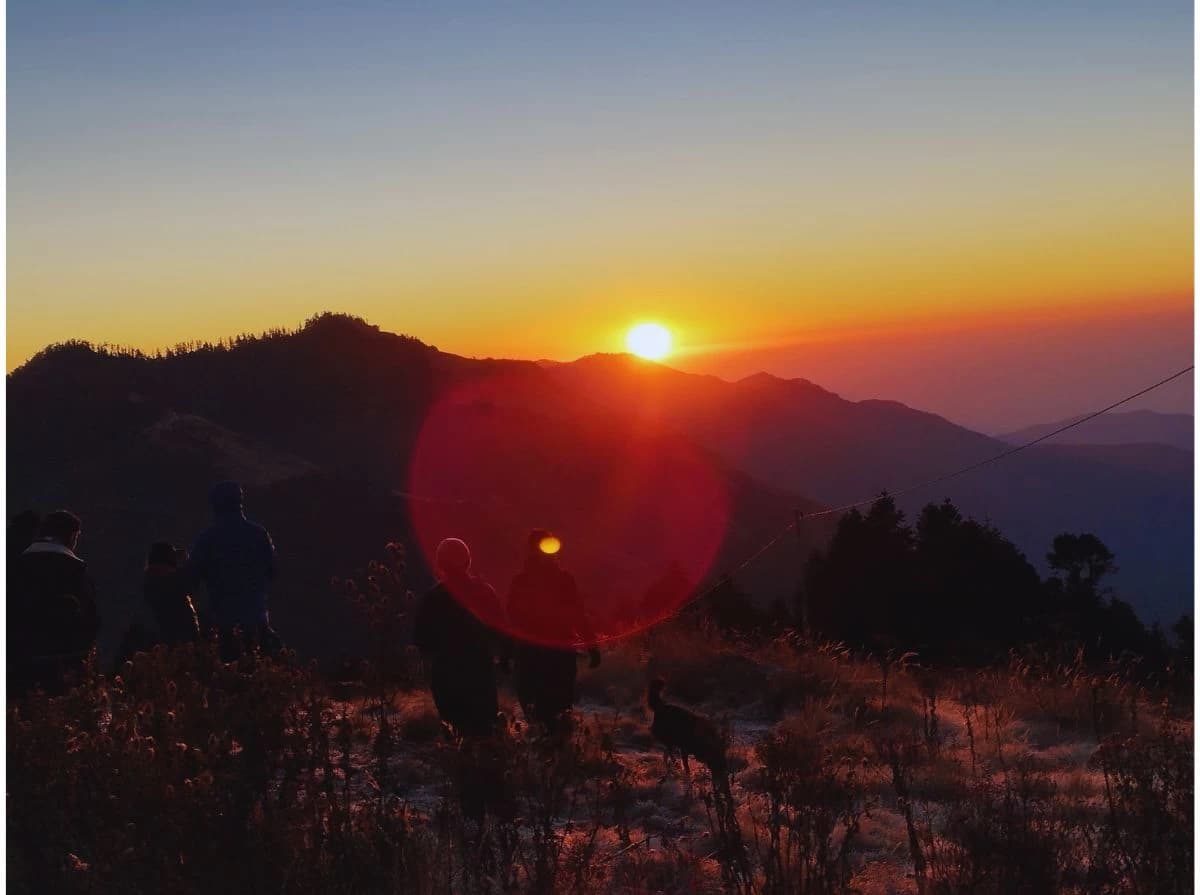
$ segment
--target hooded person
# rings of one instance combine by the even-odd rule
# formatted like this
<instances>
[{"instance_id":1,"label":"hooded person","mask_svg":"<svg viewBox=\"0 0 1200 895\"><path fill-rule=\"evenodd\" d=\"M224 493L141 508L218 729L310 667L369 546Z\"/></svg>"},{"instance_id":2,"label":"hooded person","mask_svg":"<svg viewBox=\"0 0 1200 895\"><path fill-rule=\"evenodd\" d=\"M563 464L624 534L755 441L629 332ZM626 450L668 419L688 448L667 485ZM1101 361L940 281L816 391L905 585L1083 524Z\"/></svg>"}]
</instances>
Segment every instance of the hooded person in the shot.
<instances>
[{"instance_id":1,"label":"hooded person","mask_svg":"<svg viewBox=\"0 0 1200 895\"><path fill-rule=\"evenodd\" d=\"M79 518L69 511L59 510L49 514L41 521L37 538L17 556L9 573L8 618L8 643L11 690L20 693L37 686L54 693L62 686L64 679L82 672L88 655L95 646L100 623L93 583L84 561L75 553L82 532Z\"/></svg>"},{"instance_id":2,"label":"hooded person","mask_svg":"<svg viewBox=\"0 0 1200 895\"><path fill-rule=\"evenodd\" d=\"M502 625L502 613L494 588L472 572L470 550L464 541L449 537L438 544L435 556L440 581L422 598L414 623L414 642L431 661L431 690L440 718L459 736L486 736L494 729L498 713L495 662L501 650L502 636L495 630Z\"/></svg>"},{"instance_id":3,"label":"hooded person","mask_svg":"<svg viewBox=\"0 0 1200 895\"><path fill-rule=\"evenodd\" d=\"M600 654L595 645L596 636L590 623L573 576L559 566L557 555L562 543L547 530L535 529L528 536L525 564L511 584L508 599L508 612L514 633L521 639L516 651L516 681L518 697L527 720L539 723L551 730L560 730L566 715L574 705L577 674L576 643L588 648L591 668L600 664Z\"/></svg>"},{"instance_id":4,"label":"hooded person","mask_svg":"<svg viewBox=\"0 0 1200 895\"><path fill-rule=\"evenodd\" d=\"M236 657L244 649L260 646L267 652L277 652L282 645L270 624L268 601L270 586L276 575L276 553L272 539L264 527L247 519L244 513L242 488L237 482L226 481L215 485L209 494L214 516L213 523L195 540L187 567L189 577L202 583L207 591L211 617L221 636L223 658L228 661ZM240 638L234 636L235 630L241 632Z\"/></svg>"}]
</instances>

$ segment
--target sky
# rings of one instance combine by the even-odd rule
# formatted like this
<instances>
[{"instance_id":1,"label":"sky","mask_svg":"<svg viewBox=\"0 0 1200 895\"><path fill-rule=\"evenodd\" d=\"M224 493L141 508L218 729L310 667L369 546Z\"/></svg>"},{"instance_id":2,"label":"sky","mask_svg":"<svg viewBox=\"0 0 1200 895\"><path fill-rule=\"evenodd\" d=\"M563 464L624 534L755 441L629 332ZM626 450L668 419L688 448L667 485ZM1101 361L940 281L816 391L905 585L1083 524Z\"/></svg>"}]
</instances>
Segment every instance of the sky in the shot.
<instances>
[{"instance_id":1,"label":"sky","mask_svg":"<svg viewBox=\"0 0 1200 895\"><path fill-rule=\"evenodd\" d=\"M677 366L734 377L760 369L811 379L848 397L893 397L991 432L1075 414L1185 365L1192 357L1193 245L1192 6L1185 2L874 2L759 4L488 4L68 2L17 0L8 5L8 187L7 368L11 370L48 343L73 337L150 348L296 324L322 309L346 311L459 354L560 359L620 349L626 328L653 319L674 331ZM1191 410L1190 382L1148 406Z\"/></svg>"}]
</instances>

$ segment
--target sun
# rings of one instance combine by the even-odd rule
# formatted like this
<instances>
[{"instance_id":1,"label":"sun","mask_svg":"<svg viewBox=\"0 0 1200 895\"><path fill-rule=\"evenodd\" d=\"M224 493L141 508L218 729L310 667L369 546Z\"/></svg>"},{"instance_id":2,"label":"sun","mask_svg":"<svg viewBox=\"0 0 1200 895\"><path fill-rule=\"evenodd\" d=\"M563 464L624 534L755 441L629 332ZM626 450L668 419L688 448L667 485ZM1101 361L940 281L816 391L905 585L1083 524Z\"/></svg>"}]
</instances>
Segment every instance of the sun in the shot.
<instances>
[{"instance_id":1,"label":"sun","mask_svg":"<svg viewBox=\"0 0 1200 895\"><path fill-rule=\"evenodd\" d=\"M670 353L672 345L672 338L670 332L664 327L656 323L641 323L631 328L628 332L626 338L626 347L632 353L642 358L653 360L660 360L664 358Z\"/></svg>"}]
</instances>

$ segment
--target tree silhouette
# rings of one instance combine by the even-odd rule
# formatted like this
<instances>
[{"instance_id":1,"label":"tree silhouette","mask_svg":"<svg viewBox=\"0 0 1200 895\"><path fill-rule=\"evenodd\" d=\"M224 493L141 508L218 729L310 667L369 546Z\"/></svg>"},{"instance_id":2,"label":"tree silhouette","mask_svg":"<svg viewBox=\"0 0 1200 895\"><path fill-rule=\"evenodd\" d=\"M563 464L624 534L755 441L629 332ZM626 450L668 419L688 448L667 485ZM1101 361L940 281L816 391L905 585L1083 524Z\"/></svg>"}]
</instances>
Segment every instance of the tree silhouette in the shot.
<instances>
[{"instance_id":1,"label":"tree silhouette","mask_svg":"<svg viewBox=\"0 0 1200 895\"><path fill-rule=\"evenodd\" d=\"M916 522L916 560L918 584L912 609L919 622L908 645L927 657L976 661L1002 655L1012 644L1035 635L1041 585L1037 572L1020 551L996 527L965 518L948 499L940 504L927 504Z\"/></svg>"},{"instance_id":2,"label":"tree silhouette","mask_svg":"<svg viewBox=\"0 0 1200 895\"><path fill-rule=\"evenodd\" d=\"M809 602L810 621L814 629L828 637L878 649L889 648L904 640L909 631L909 606L914 576L914 538L893 498L885 494L873 503L865 515L853 509L842 517L827 552L815 551L806 565L804 586Z\"/></svg>"},{"instance_id":3,"label":"tree silhouette","mask_svg":"<svg viewBox=\"0 0 1200 895\"><path fill-rule=\"evenodd\" d=\"M891 497L884 495L863 514L853 510L842 517L828 550L813 552L805 568L803 591L815 633L873 650L901 649L917 652L924 660L976 664L1001 658L1012 648L1026 645L1071 654L1081 646L1090 660L1102 660L1137 654L1147 671L1164 668L1172 657L1160 630L1145 628L1128 602L1109 597L1103 583L1116 569L1114 554L1094 534L1059 534L1047 559L1055 574L1044 583L1023 554L995 526L966 518L950 500L926 506L911 529Z\"/></svg>"},{"instance_id":4,"label":"tree silhouette","mask_svg":"<svg viewBox=\"0 0 1200 895\"><path fill-rule=\"evenodd\" d=\"M1047 561L1052 569L1062 574L1065 590L1068 595L1098 599L1102 594L1101 583L1105 577L1117 571L1114 555L1098 537L1089 533L1076 535L1064 533L1055 537L1052 550L1047 556Z\"/></svg>"},{"instance_id":5,"label":"tree silhouette","mask_svg":"<svg viewBox=\"0 0 1200 895\"><path fill-rule=\"evenodd\" d=\"M1176 639L1177 661L1190 667L1193 661L1194 651L1194 623L1191 614L1185 614L1170 628Z\"/></svg>"}]
</instances>

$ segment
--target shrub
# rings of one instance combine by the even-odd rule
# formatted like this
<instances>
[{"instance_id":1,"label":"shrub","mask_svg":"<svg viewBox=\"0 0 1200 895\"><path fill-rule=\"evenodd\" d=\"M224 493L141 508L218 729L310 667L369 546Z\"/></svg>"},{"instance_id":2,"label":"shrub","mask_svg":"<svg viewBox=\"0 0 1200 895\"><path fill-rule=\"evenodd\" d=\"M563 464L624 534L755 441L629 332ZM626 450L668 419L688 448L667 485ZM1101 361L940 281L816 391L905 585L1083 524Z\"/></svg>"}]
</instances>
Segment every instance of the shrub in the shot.
<instances>
[{"instance_id":1,"label":"shrub","mask_svg":"<svg viewBox=\"0 0 1200 895\"><path fill-rule=\"evenodd\" d=\"M1126 891L1189 892L1193 866L1192 837L1194 779L1192 732L1177 721L1164 717L1158 731L1151 735L1111 735L1104 740L1088 764L1104 773L1105 821L1092 856L1090 882L1096 892Z\"/></svg>"},{"instance_id":2,"label":"shrub","mask_svg":"<svg viewBox=\"0 0 1200 895\"><path fill-rule=\"evenodd\" d=\"M762 796L756 811L752 846L762 870L762 893L830 893L844 891L850 877L850 856L867 810L866 793L860 775L861 758L830 747L829 728L819 709L813 709L802 720L781 725L762 739L754 750L761 764L759 787Z\"/></svg>"}]
</instances>

